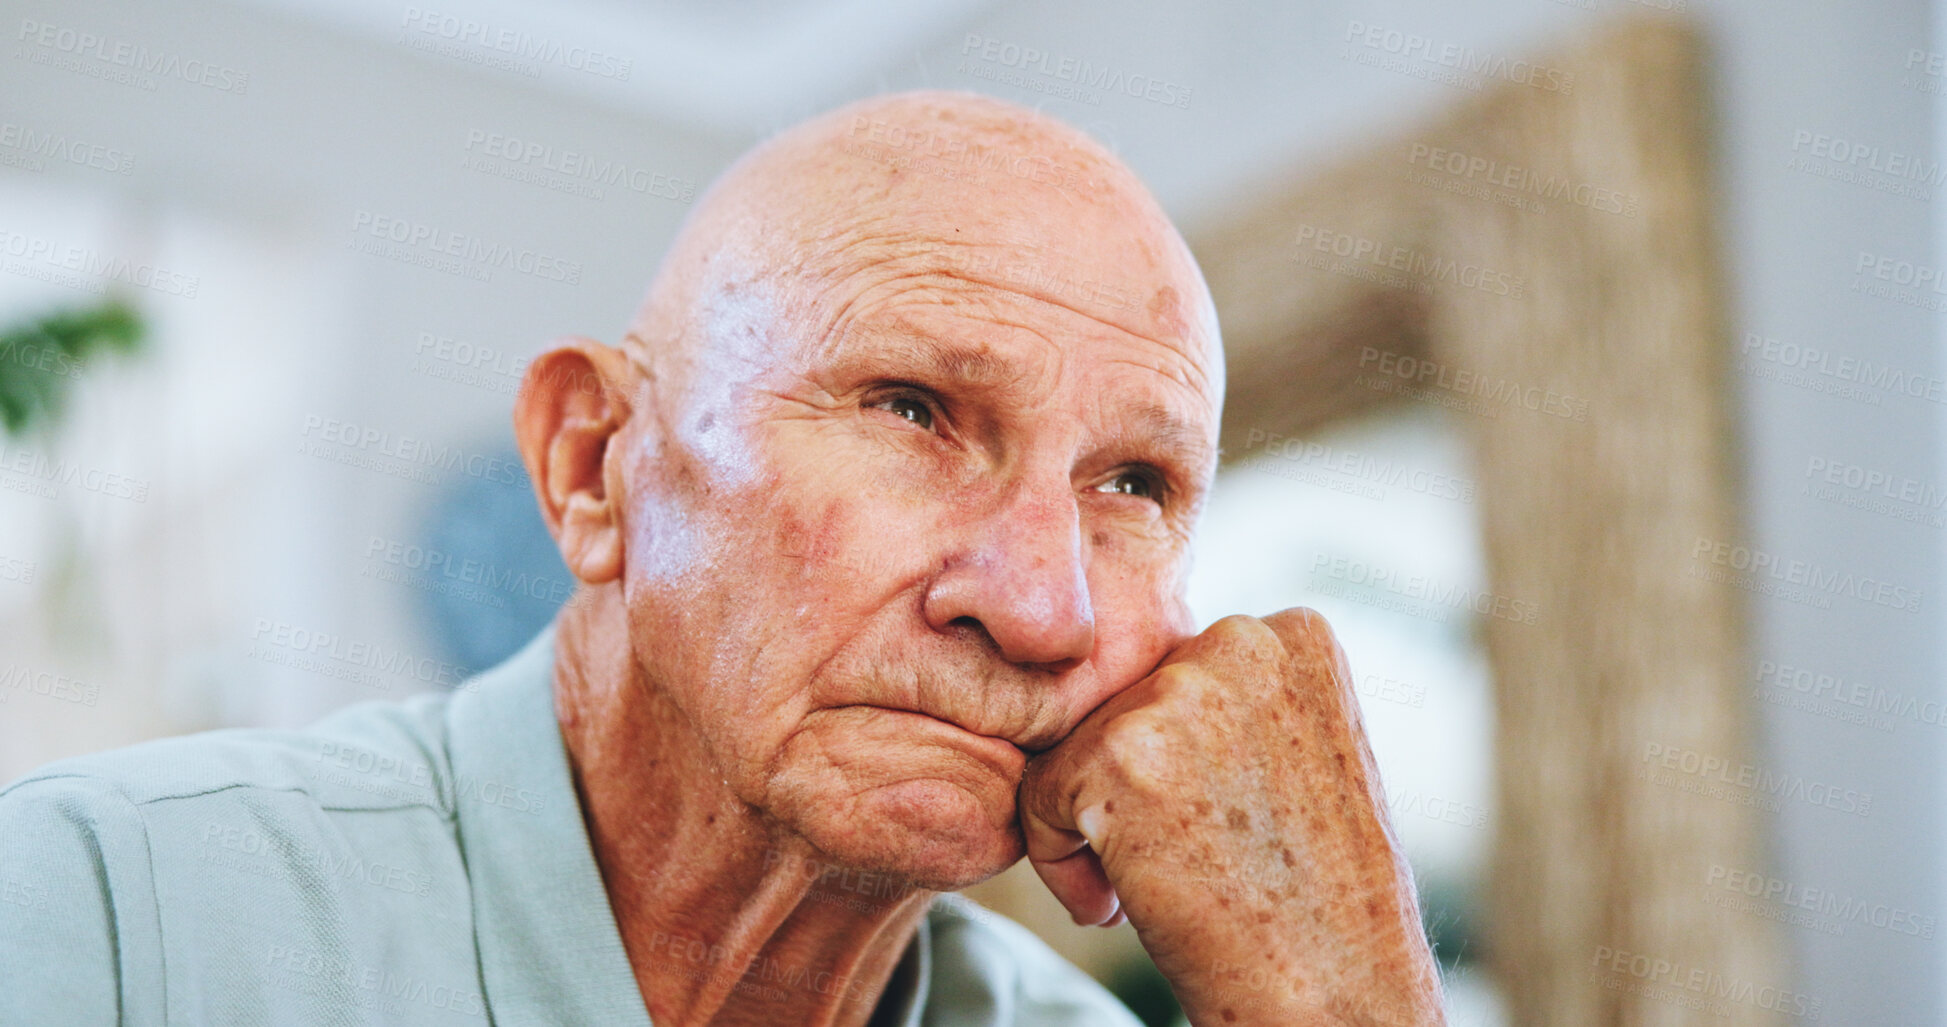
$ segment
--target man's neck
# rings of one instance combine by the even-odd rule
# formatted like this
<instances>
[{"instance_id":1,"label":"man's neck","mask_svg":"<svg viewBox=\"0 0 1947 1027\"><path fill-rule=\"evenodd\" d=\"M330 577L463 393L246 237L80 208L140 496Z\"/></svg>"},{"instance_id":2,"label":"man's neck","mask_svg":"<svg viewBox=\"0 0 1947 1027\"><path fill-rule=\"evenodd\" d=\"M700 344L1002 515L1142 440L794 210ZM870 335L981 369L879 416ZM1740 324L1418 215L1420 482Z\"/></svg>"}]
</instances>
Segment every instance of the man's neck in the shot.
<instances>
[{"instance_id":1,"label":"man's neck","mask_svg":"<svg viewBox=\"0 0 1947 1027\"><path fill-rule=\"evenodd\" d=\"M778 832L733 795L682 716L642 675L632 654L620 591L612 587L585 590L558 616L555 682L556 709L597 863L631 964L654 1022L665 1027L708 1024L867 1024L934 893L824 863L805 841Z\"/></svg>"}]
</instances>

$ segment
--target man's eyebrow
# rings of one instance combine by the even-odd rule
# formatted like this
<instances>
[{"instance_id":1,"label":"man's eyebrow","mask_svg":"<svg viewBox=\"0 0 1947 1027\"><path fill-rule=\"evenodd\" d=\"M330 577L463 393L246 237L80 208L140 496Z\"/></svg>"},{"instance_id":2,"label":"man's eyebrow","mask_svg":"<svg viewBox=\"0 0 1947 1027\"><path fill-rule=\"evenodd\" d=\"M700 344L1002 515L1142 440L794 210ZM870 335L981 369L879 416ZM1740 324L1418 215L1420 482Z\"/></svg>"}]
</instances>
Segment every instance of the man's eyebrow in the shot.
<instances>
[{"instance_id":1,"label":"man's eyebrow","mask_svg":"<svg viewBox=\"0 0 1947 1027\"><path fill-rule=\"evenodd\" d=\"M1144 402L1129 408L1123 422L1130 427L1116 434L1187 460L1192 471L1201 474L1214 466L1216 453L1203 428L1159 404Z\"/></svg>"},{"instance_id":2,"label":"man's eyebrow","mask_svg":"<svg viewBox=\"0 0 1947 1027\"><path fill-rule=\"evenodd\" d=\"M928 382L983 387L998 386L1018 377L1020 371L985 347L954 343L913 332L879 333L859 339L849 356L864 356L860 351L895 354L901 365L900 370Z\"/></svg>"}]
</instances>

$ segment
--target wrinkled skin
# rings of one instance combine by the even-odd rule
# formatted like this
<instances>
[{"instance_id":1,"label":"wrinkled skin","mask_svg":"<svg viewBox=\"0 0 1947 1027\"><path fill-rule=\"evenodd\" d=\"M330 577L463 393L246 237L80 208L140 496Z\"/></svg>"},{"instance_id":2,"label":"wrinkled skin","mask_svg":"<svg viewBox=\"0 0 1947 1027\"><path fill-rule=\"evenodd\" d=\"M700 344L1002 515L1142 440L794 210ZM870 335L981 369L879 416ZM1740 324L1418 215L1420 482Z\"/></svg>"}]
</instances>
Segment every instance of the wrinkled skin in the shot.
<instances>
[{"instance_id":1,"label":"wrinkled skin","mask_svg":"<svg viewBox=\"0 0 1947 1027\"><path fill-rule=\"evenodd\" d=\"M925 93L872 99L812 121L756 149L718 181L685 226L621 347L572 338L532 363L516 411L516 432L545 517L582 589L560 618L556 703L606 889L656 1023L866 1023L932 894L982 881L1026 856L1081 923L1132 922L1196 1022L1438 1022L1437 985L1336 643L1314 614L1227 619L1197 637L1183 599L1192 531L1214 469L1223 369L1213 308L1192 258L1148 193L1112 156L1053 120L971 94ZM813 973L819 986L748 988L769 967Z\"/></svg>"}]
</instances>

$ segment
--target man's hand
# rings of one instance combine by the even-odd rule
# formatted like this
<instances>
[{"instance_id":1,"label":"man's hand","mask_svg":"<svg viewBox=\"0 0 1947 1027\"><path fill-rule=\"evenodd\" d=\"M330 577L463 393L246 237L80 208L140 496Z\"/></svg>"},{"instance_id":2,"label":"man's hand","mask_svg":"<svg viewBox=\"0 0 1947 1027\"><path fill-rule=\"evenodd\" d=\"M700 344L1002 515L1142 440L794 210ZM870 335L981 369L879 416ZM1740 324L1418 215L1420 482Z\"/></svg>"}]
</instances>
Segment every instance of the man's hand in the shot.
<instances>
[{"instance_id":1,"label":"man's hand","mask_svg":"<svg viewBox=\"0 0 1947 1027\"><path fill-rule=\"evenodd\" d=\"M1297 608L1264 618L1230 616L1179 647L1149 676L1097 708L1064 742L1031 761L1020 788L1020 809L1029 858L1045 883L1081 923L1106 924L1126 915L1195 1024L1443 1023L1436 967L1421 930L1409 869L1392 836L1345 659L1322 616Z\"/></svg>"}]
</instances>

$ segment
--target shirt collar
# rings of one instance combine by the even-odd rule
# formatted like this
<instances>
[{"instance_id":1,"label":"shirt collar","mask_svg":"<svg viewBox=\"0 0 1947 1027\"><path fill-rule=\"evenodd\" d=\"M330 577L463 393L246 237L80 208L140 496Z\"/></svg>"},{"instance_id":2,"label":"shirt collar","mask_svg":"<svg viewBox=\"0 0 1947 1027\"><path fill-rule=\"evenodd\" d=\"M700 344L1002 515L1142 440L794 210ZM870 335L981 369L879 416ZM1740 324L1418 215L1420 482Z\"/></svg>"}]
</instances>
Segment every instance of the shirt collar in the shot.
<instances>
[{"instance_id":1,"label":"shirt collar","mask_svg":"<svg viewBox=\"0 0 1947 1027\"><path fill-rule=\"evenodd\" d=\"M466 682L449 705L447 741L459 838L471 888L476 939L488 1008L495 1021L516 1023L593 1023L651 1027L649 1015L624 947L591 848L554 707L555 628L551 623L512 658ZM932 944L924 918L893 979L895 985L880 1000L900 1010L892 1021L904 1027L919 1027L932 977Z\"/></svg>"},{"instance_id":2,"label":"shirt collar","mask_svg":"<svg viewBox=\"0 0 1947 1027\"><path fill-rule=\"evenodd\" d=\"M881 996L880 1005L897 1011L887 1022L903 1027L921 1027L932 974L932 948L928 918L922 916L915 934L894 972L886 992Z\"/></svg>"},{"instance_id":3,"label":"shirt collar","mask_svg":"<svg viewBox=\"0 0 1947 1027\"><path fill-rule=\"evenodd\" d=\"M512 658L469 681L453 699L448 711L448 741L459 836L471 886L476 941L487 1004L494 1020L505 1023L592 1023L650 1027L650 1020L623 944L589 843L553 703L554 631L551 624Z\"/></svg>"}]
</instances>

